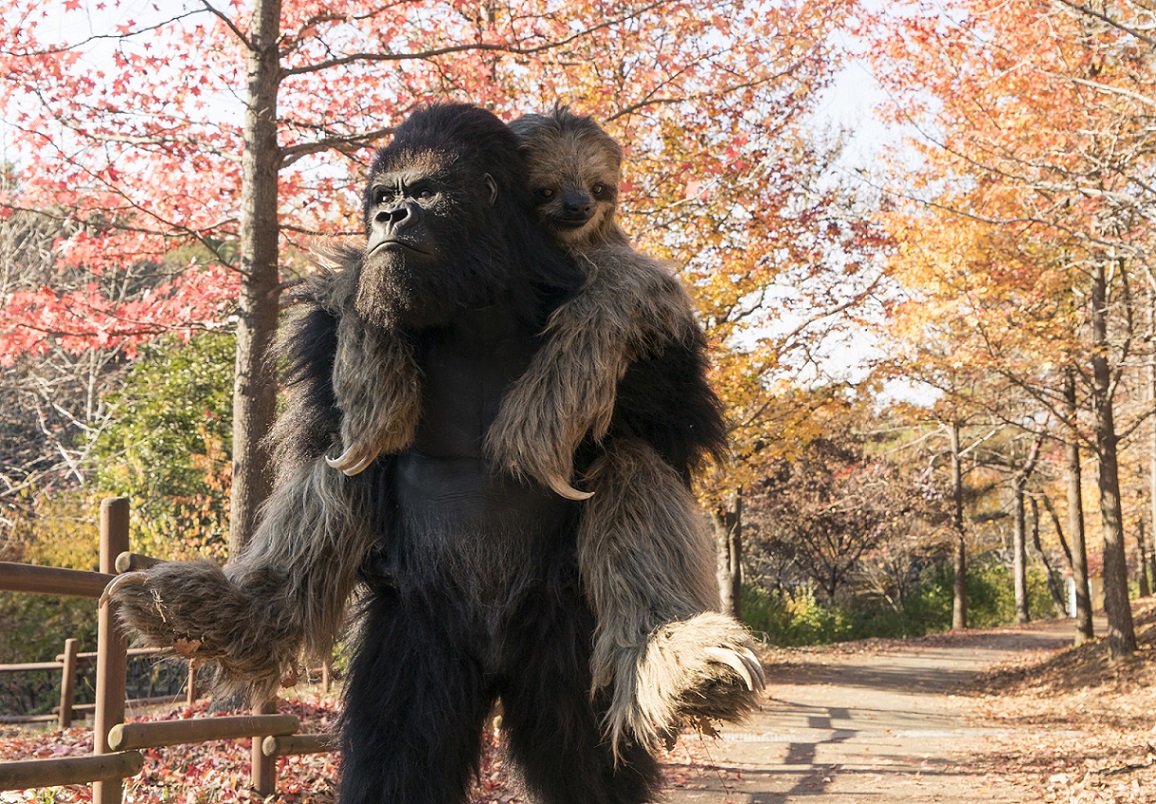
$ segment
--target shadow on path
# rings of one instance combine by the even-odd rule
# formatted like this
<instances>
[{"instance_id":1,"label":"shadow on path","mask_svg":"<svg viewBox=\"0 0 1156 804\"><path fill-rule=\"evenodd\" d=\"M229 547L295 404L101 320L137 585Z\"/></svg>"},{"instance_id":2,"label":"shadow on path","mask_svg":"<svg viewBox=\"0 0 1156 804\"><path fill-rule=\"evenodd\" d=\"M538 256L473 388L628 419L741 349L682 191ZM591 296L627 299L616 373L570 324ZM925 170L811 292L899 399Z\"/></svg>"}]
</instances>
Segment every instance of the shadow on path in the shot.
<instances>
[{"instance_id":1,"label":"shadow on path","mask_svg":"<svg viewBox=\"0 0 1156 804\"><path fill-rule=\"evenodd\" d=\"M981 719L963 692L986 668L1025 652L1058 650L1071 645L1075 626L1069 621L1053 621L1007 629L949 634L909 642L875 641L826 649L792 652L767 668L771 691L762 711L740 729L728 727L718 741L686 739L667 766L679 786L668 799L674 804L704 803L773 804L802 801L812 804L948 804L1009 804L1021 802L1019 790L968 760L989 748L994 737L1012 733Z\"/></svg>"}]
</instances>

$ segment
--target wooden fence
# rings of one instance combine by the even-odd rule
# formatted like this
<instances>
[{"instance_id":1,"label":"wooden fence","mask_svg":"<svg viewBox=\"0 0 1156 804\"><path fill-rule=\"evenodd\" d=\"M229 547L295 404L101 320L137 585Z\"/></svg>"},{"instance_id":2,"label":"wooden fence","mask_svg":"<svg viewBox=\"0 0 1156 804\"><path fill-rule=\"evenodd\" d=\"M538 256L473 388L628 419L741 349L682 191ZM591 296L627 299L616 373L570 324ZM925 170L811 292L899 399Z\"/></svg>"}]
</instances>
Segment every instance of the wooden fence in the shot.
<instances>
[{"instance_id":1,"label":"wooden fence","mask_svg":"<svg viewBox=\"0 0 1156 804\"><path fill-rule=\"evenodd\" d=\"M276 792L276 756L333 751L328 735L295 735L300 727L296 716L276 714L275 700L254 708L253 715L128 724L124 723L128 638L116 621L115 602L99 608L96 662L96 696L94 720L94 755L0 763L0 791L91 783L94 804L121 804L123 797L123 780L140 772L144 760L138 749L213 740L252 739L252 787L263 796ZM117 572L152 561L129 553L129 506L127 498L112 498L102 501L100 517L100 572L94 572L0 562L0 590L28 593L98 598ZM62 728L71 719L71 692L63 689L75 675L75 640L58 660L63 673L60 719ZM55 668L58 663L45 663L44 669Z\"/></svg>"},{"instance_id":2,"label":"wooden fence","mask_svg":"<svg viewBox=\"0 0 1156 804\"><path fill-rule=\"evenodd\" d=\"M96 652L79 653L77 639L66 639L63 651L53 661L39 662L0 664L0 673L24 673L38 671L53 671L61 673L59 705L54 708L55 714L12 716L0 715L0 723L22 723L56 721L61 729L70 728L74 715L94 711L95 704L75 704L77 672L83 667L94 664L98 656ZM190 665L184 685L184 697L187 705L192 706L199 694L196 670ZM156 704L176 701L177 695L157 695L148 697L126 699L126 706ZM127 651L127 659L167 656L169 652L159 649L131 649Z\"/></svg>"}]
</instances>

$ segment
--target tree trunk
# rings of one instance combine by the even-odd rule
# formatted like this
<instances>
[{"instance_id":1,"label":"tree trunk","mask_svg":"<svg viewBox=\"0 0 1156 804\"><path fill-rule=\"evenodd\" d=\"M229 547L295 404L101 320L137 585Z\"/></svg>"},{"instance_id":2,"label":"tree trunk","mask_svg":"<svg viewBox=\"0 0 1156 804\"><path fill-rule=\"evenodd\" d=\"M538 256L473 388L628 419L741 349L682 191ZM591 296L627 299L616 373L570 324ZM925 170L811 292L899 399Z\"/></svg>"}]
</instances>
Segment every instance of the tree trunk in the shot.
<instances>
[{"instance_id":1,"label":"tree trunk","mask_svg":"<svg viewBox=\"0 0 1156 804\"><path fill-rule=\"evenodd\" d=\"M1139 593L1141 597L1148 597L1151 593L1147 570L1147 563L1145 559L1146 553L1146 543L1144 521L1141 517L1137 522L1136 538L1138 550L1138 577Z\"/></svg>"},{"instance_id":2,"label":"tree trunk","mask_svg":"<svg viewBox=\"0 0 1156 804\"><path fill-rule=\"evenodd\" d=\"M1017 623L1027 623L1030 619L1028 607L1026 572L1026 533L1025 510L1025 491L1027 483L1035 467L1041 445L1042 439L1038 437L1033 443L1024 466L1012 479L1014 503L1013 520L1014 525L1013 536L1013 561L1015 602Z\"/></svg>"},{"instance_id":3,"label":"tree trunk","mask_svg":"<svg viewBox=\"0 0 1156 804\"><path fill-rule=\"evenodd\" d=\"M238 316L233 416L233 473L231 497L229 555L236 556L254 531L258 512L271 489L270 457L264 443L275 414L276 382L267 354L276 332L279 298L278 245L278 174L282 158L277 141L277 101L280 77L279 40L281 0L255 0L248 58L248 81L244 128L244 141L240 227L240 266L242 274Z\"/></svg>"},{"instance_id":4,"label":"tree trunk","mask_svg":"<svg viewBox=\"0 0 1156 804\"><path fill-rule=\"evenodd\" d=\"M1029 622L1030 618L1027 601L1026 574L1025 504L1024 492L1023 487L1017 484L1014 488L1013 537L1013 574L1016 621L1021 624Z\"/></svg>"},{"instance_id":5,"label":"tree trunk","mask_svg":"<svg viewBox=\"0 0 1156 804\"><path fill-rule=\"evenodd\" d=\"M742 614L742 490L738 489L723 505L717 507L713 515L717 547L718 577L721 611L741 620Z\"/></svg>"},{"instance_id":6,"label":"tree trunk","mask_svg":"<svg viewBox=\"0 0 1156 804\"><path fill-rule=\"evenodd\" d=\"M1152 584L1150 591L1156 591L1156 415L1150 420L1149 437L1149 501L1152 513L1152 551L1143 549L1141 553L1141 566L1147 568ZM1156 351L1149 358L1149 374L1148 393L1149 409L1156 409ZM1156 339L1156 289L1150 289L1148 295L1148 319L1149 337Z\"/></svg>"},{"instance_id":7,"label":"tree trunk","mask_svg":"<svg viewBox=\"0 0 1156 804\"><path fill-rule=\"evenodd\" d=\"M952 521L956 539L954 558L953 610L952 625L953 630L967 629L967 550L965 536L963 512L963 494L960 439L960 424L954 421L950 425L951 443L951 474L953 505Z\"/></svg>"},{"instance_id":8,"label":"tree trunk","mask_svg":"<svg viewBox=\"0 0 1156 804\"><path fill-rule=\"evenodd\" d=\"M1070 368L1065 371L1064 387L1065 413L1070 424L1070 431L1065 450L1067 483L1068 523L1071 545L1071 563L1075 592L1077 629L1073 644L1078 645L1094 638L1091 601L1089 593L1089 584L1082 498L1082 473L1079 450L1077 423L1078 409L1076 390L1075 370Z\"/></svg>"},{"instance_id":9,"label":"tree trunk","mask_svg":"<svg viewBox=\"0 0 1156 804\"><path fill-rule=\"evenodd\" d=\"M1046 582L1053 604L1056 617L1063 618L1066 613L1063 593L1058 578L1058 573L1054 571L1042 547L1040 536L1040 526L1038 504L1036 499L1032 496L1030 503L1032 514L1032 545L1039 557L1045 571Z\"/></svg>"},{"instance_id":10,"label":"tree trunk","mask_svg":"<svg viewBox=\"0 0 1156 804\"><path fill-rule=\"evenodd\" d=\"M1127 573L1118 464L1118 438L1115 430L1112 379L1108 357L1107 280L1103 261L1098 261L1093 272L1091 300L1092 310L1093 424L1098 465L1098 486L1103 534L1103 580L1105 611L1108 621L1108 641L1110 654L1114 659L1134 653L1137 647L1127 587Z\"/></svg>"}]
</instances>

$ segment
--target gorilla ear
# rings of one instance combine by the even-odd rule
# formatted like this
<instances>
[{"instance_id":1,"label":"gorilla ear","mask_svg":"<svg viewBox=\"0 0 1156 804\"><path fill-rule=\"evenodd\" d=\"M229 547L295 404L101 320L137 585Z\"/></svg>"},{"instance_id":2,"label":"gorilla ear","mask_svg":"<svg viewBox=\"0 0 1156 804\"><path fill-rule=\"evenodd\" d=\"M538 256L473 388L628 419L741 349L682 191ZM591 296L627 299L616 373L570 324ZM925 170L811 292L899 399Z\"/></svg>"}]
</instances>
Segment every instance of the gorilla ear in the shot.
<instances>
[{"instance_id":1,"label":"gorilla ear","mask_svg":"<svg viewBox=\"0 0 1156 804\"><path fill-rule=\"evenodd\" d=\"M489 189L490 197L488 202L492 205L496 202L498 195L498 189L496 181L491 174L485 172L484 179L486 184Z\"/></svg>"}]
</instances>

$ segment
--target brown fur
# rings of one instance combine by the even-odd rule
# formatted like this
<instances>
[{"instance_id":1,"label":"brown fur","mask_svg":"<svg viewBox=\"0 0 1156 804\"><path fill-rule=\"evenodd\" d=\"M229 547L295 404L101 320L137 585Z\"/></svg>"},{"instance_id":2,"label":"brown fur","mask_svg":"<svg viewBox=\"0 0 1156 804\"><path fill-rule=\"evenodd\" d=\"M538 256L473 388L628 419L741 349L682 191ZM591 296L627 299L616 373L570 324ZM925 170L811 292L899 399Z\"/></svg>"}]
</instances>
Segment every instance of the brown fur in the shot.
<instances>
[{"instance_id":1,"label":"brown fur","mask_svg":"<svg viewBox=\"0 0 1156 804\"><path fill-rule=\"evenodd\" d=\"M587 280L580 293L553 312L545 332L547 339L522 377L506 392L500 413L487 436L487 451L497 465L517 475L534 478L552 487L571 480L573 452L588 432L599 440L604 436L614 408L616 387L630 363L692 336L697 328L690 299L679 280L663 264L634 249L614 219L622 158L618 144L593 122L560 109L551 116L528 115L510 124L520 138L532 188L539 194L547 188L553 195L539 206L539 219L584 265ZM580 227L558 225L561 203L572 194L584 195L593 205L588 221Z\"/></svg>"},{"instance_id":2,"label":"brown fur","mask_svg":"<svg viewBox=\"0 0 1156 804\"><path fill-rule=\"evenodd\" d=\"M579 531L579 559L584 588L598 618L592 666L594 687L614 686L606 730L616 746L626 733L650 744L673 732L682 716L701 716L733 720L756 708L757 692L746 687L728 666L707 654L710 647L740 652L751 644L746 630L732 618L718 613L713 540L696 501L677 475L644 440L617 439L592 466L585 479L596 494L586 505Z\"/></svg>"},{"instance_id":3,"label":"brown fur","mask_svg":"<svg viewBox=\"0 0 1156 804\"><path fill-rule=\"evenodd\" d=\"M737 720L757 706L761 676L752 690L719 656L725 651L738 661L752 642L744 628L732 618L713 611L718 605L713 541L698 505L680 477L644 441L618 440L592 466L584 481L595 495L585 503L579 534L579 560L584 587L598 618L592 668L594 689L612 687L612 703L604 726L617 751L626 734L649 744L669 736L685 716ZM486 442L497 465L543 481L571 476L574 451L588 432L598 441L607 433L619 382L630 363L694 337L697 330L690 299L677 278L660 263L633 248L614 219L621 164L620 147L592 121L560 109L549 115L528 115L511 124L521 141L532 188L539 191L539 218L587 267L587 281L581 292L554 312L546 330L548 338L523 376L508 391ZM565 200L584 197L593 203L588 222L578 228L566 219Z\"/></svg>"},{"instance_id":4,"label":"brown fur","mask_svg":"<svg viewBox=\"0 0 1156 804\"><path fill-rule=\"evenodd\" d=\"M555 478L571 483L574 450L589 432L599 441L605 436L614 408L617 385L630 363L693 334L696 325L692 317L690 301L678 280L654 261L620 243L606 243L583 256L589 266L588 281L579 294L554 311L545 330L546 339L522 377L505 393L500 411L487 436L487 451L496 465L508 471L553 486Z\"/></svg>"}]
</instances>

